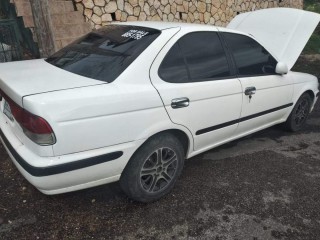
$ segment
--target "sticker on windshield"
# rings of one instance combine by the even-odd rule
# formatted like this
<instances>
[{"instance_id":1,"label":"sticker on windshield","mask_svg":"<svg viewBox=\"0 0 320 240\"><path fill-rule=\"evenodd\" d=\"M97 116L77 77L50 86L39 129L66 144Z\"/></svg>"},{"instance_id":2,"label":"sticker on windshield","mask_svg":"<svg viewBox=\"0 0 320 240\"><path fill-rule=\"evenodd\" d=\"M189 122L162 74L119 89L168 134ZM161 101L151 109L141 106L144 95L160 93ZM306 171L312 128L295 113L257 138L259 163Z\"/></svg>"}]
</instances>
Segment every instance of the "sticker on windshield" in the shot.
<instances>
[{"instance_id":1,"label":"sticker on windshield","mask_svg":"<svg viewBox=\"0 0 320 240\"><path fill-rule=\"evenodd\" d=\"M132 38L133 39L138 40L147 35L148 33L149 35L149 32L138 30L129 30L129 31L123 34L122 37Z\"/></svg>"}]
</instances>

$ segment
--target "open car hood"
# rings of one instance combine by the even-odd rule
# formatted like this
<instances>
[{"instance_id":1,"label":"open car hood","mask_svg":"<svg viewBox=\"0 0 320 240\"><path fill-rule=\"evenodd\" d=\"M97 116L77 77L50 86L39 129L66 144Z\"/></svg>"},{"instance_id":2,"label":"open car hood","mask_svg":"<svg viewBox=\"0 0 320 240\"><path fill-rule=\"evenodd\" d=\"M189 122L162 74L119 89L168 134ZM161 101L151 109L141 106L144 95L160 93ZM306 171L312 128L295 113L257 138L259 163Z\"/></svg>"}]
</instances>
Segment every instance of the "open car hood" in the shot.
<instances>
[{"instance_id":1,"label":"open car hood","mask_svg":"<svg viewBox=\"0 0 320 240\"><path fill-rule=\"evenodd\" d=\"M286 63L289 69L293 67L298 58L318 24L320 20L320 14L296 9L286 8L273 8L240 14L233 19L227 27L227 28L237 30L252 35L268 50L280 61Z\"/></svg>"}]
</instances>

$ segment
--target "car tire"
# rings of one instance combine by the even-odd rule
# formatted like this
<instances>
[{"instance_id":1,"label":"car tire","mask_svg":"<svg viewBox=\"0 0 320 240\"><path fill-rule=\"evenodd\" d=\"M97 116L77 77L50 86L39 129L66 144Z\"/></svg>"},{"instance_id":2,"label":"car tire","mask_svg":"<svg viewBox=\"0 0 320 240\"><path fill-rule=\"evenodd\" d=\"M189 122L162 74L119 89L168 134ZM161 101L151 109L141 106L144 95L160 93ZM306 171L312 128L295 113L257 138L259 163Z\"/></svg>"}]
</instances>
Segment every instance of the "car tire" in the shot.
<instances>
[{"instance_id":1,"label":"car tire","mask_svg":"<svg viewBox=\"0 0 320 240\"><path fill-rule=\"evenodd\" d=\"M293 109L287 120L284 124L285 129L289 131L294 132L301 130L305 124L310 112L312 101L310 96L308 93L304 93L298 100Z\"/></svg>"},{"instance_id":2,"label":"car tire","mask_svg":"<svg viewBox=\"0 0 320 240\"><path fill-rule=\"evenodd\" d=\"M170 192L172 189L183 168L185 156L183 147L180 141L173 135L168 133L160 134L153 137L143 144L132 157L125 168L120 179L120 186L127 196L133 200L146 203L155 201L159 199Z\"/></svg>"}]
</instances>

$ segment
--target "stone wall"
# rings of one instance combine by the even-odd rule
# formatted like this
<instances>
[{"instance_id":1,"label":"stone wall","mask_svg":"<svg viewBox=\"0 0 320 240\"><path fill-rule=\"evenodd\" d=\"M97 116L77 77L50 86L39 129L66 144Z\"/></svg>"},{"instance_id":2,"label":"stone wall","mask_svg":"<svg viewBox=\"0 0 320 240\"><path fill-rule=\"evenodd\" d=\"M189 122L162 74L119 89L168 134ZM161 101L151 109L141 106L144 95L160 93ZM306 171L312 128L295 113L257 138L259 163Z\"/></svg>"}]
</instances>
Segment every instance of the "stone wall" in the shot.
<instances>
[{"instance_id":1,"label":"stone wall","mask_svg":"<svg viewBox=\"0 0 320 240\"><path fill-rule=\"evenodd\" d=\"M260 9L278 7L282 7L303 8L303 0L217 0L192 0L188 1L184 0L106 0L74 0L76 4L77 9L83 13L87 21L91 24L92 28L97 28L115 21L173 21L197 23L213 24L219 26L224 26L235 16L240 13Z\"/></svg>"}]
</instances>

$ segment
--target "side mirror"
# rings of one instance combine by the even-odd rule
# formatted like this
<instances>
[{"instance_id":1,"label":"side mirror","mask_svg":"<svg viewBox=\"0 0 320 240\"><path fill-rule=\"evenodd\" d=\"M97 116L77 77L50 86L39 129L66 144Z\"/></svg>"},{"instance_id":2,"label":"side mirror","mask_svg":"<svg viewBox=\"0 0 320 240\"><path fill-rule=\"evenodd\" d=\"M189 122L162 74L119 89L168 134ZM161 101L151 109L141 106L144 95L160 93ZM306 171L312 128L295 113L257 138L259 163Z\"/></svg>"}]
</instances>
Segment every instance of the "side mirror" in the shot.
<instances>
[{"instance_id":1,"label":"side mirror","mask_svg":"<svg viewBox=\"0 0 320 240\"><path fill-rule=\"evenodd\" d=\"M283 63L284 62L279 62L276 67L276 71L274 71L278 74L282 75L287 74L289 70L288 71L288 67L287 64Z\"/></svg>"}]
</instances>

